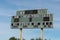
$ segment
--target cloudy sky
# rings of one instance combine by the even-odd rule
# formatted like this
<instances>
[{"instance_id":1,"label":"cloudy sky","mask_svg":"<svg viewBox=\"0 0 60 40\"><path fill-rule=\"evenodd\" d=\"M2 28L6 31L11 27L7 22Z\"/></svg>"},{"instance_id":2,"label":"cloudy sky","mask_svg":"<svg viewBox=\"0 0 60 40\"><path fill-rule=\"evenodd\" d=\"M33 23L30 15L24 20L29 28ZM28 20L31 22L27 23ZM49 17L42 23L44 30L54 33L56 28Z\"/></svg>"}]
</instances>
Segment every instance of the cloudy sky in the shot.
<instances>
[{"instance_id":1,"label":"cloudy sky","mask_svg":"<svg viewBox=\"0 0 60 40\"><path fill-rule=\"evenodd\" d=\"M51 29L44 29L44 39L47 38L49 40L49 39L54 40L60 40L60 0L0 0L0 40L8 40L9 38L15 36L13 37L19 38L20 33L19 29L12 29L10 28L11 20L11 16L16 15L16 11L19 10L32 9L36 9L47 8L49 13L52 13L53 14L54 22L53 20L54 25L53 23L53 28ZM26 38L24 39L29 40L31 38L35 38L35 39L40 37L40 29L23 29L23 36L22 34L23 38Z\"/></svg>"}]
</instances>

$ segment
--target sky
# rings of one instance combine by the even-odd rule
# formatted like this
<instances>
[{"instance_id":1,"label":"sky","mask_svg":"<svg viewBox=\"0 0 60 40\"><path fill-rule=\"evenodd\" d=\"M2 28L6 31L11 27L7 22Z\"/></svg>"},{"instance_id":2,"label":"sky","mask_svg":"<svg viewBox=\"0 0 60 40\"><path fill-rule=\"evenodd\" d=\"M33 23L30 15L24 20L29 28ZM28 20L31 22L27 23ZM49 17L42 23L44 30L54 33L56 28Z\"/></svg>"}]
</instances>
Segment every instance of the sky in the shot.
<instances>
[{"instance_id":1,"label":"sky","mask_svg":"<svg viewBox=\"0 0 60 40\"><path fill-rule=\"evenodd\" d=\"M38 9L47 8L48 9L48 13L52 13L53 15L53 28L49 29L51 28L47 28L47 30L45 27L44 32L44 39L48 38L46 39L51 40L49 39L54 40L60 40L60 0L0 0L0 40L9 40L10 37L14 37L19 38L20 34L20 30L18 29L12 29L10 28L11 20L11 16L12 16L16 15L16 11L19 10L32 9ZM40 29L23 29L23 31L22 29L23 33L22 37L27 40L31 40L29 39L34 38L35 39L40 37Z\"/></svg>"}]
</instances>

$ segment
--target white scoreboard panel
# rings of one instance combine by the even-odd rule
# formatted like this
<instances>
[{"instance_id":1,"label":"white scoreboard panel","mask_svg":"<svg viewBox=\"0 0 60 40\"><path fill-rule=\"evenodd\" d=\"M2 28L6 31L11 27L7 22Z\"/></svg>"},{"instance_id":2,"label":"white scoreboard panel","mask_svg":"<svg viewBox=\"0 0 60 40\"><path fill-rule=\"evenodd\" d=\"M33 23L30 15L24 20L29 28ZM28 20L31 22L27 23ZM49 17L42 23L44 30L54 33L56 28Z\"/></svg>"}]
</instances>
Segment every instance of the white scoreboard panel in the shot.
<instances>
[{"instance_id":1,"label":"white scoreboard panel","mask_svg":"<svg viewBox=\"0 0 60 40\"><path fill-rule=\"evenodd\" d=\"M48 12L48 10L46 9L39 9L35 10L21 10L16 12L16 15L20 16L21 15L26 15L37 14L47 14Z\"/></svg>"},{"instance_id":2,"label":"white scoreboard panel","mask_svg":"<svg viewBox=\"0 0 60 40\"><path fill-rule=\"evenodd\" d=\"M42 9L40 10L29 10L17 11L17 12L16 16L12 16L11 23L11 28L53 28L53 15L51 14L47 14L47 9Z\"/></svg>"}]
</instances>

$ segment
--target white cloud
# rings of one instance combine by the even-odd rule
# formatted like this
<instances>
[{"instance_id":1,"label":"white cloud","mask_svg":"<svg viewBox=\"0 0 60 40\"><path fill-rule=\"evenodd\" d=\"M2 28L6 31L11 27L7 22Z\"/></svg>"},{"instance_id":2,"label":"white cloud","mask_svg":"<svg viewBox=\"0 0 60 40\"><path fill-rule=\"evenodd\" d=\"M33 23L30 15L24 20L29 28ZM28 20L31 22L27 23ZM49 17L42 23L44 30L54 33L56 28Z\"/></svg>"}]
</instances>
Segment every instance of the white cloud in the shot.
<instances>
[{"instance_id":1,"label":"white cloud","mask_svg":"<svg viewBox=\"0 0 60 40\"><path fill-rule=\"evenodd\" d=\"M0 34L1 40L5 40L3 39L7 40L11 37L13 37L13 36L17 38L19 36L17 28L16 30L12 30L10 27L10 24L8 23L1 23L0 21Z\"/></svg>"},{"instance_id":2,"label":"white cloud","mask_svg":"<svg viewBox=\"0 0 60 40\"><path fill-rule=\"evenodd\" d=\"M1 23L0 21L0 35L7 34L7 29L9 26L9 24L5 23Z\"/></svg>"},{"instance_id":3,"label":"white cloud","mask_svg":"<svg viewBox=\"0 0 60 40\"><path fill-rule=\"evenodd\" d=\"M11 28L10 23L0 23L0 35L8 35L6 36L10 35L11 36L18 35L18 29L15 30L14 28L14 30L10 28L10 26ZM14 35L14 33L15 33L15 34Z\"/></svg>"},{"instance_id":4,"label":"white cloud","mask_svg":"<svg viewBox=\"0 0 60 40\"><path fill-rule=\"evenodd\" d=\"M56 19L55 17L53 21L56 22L60 22L60 17L56 17Z\"/></svg>"},{"instance_id":5,"label":"white cloud","mask_svg":"<svg viewBox=\"0 0 60 40\"><path fill-rule=\"evenodd\" d=\"M53 38L50 40L60 40L60 38Z\"/></svg>"},{"instance_id":6,"label":"white cloud","mask_svg":"<svg viewBox=\"0 0 60 40\"><path fill-rule=\"evenodd\" d=\"M53 28L58 29L60 29L60 23L56 22L58 23L54 22L53 24Z\"/></svg>"},{"instance_id":7,"label":"white cloud","mask_svg":"<svg viewBox=\"0 0 60 40\"><path fill-rule=\"evenodd\" d=\"M53 1L58 1L60 0L50 0L54 2L52 2L52 3L47 1L43 2L45 1L39 0L29 0L31 1L27 0L5 0L9 3L15 5L21 9L21 7L24 8L24 7L27 8L45 8L43 7L47 8L49 6L51 8L60 9L60 7L59 5L56 5L58 4Z\"/></svg>"},{"instance_id":8,"label":"white cloud","mask_svg":"<svg viewBox=\"0 0 60 40\"><path fill-rule=\"evenodd\" d=\"M51 1L60 2L60 0L53 0Z\"/></svg>"},{"instance_id":9,"label":"white cloud","mask_svg":"<svg viewBox=\"0 0 60 40\"><path fill-rule=\"evenodd\" d=\"M25 1L21 0L5 0L9 3L20 7L28 7L26 8L31 7L36 7L41 5L40 1L36 0L23 0Z\"/></svg>"},{"instance_id":10,"label":"white cloud","mask_svg":"<svg viewBox=\"0 0 60 40\"><path fill-rule=\"evenodd\" d=\"M6 23L0 22L0 29L5 29L9 28L10 23Z\"/></svg>"},{"instance_id":11,"label":"white cloud","mask_svg":"<svg viewBox=\"0 0 60 40\"><path fill-rule=\"evenodd\" d=\"M0 9L0 16L8 16L9 17L16 14L15 11L16 13L16 11L5 9Z\"/></svg>"},{"instance_id":12,"label":"white cloud","mask_svg":"<svg viewBox=\"0 0 60 40\"><path fill-rule=\"evenodd\" d=\"M56 22L60 22L60 18L59 14L53 17L53 19L54 23L56 20Z\"/></svg>"}]
</instances>

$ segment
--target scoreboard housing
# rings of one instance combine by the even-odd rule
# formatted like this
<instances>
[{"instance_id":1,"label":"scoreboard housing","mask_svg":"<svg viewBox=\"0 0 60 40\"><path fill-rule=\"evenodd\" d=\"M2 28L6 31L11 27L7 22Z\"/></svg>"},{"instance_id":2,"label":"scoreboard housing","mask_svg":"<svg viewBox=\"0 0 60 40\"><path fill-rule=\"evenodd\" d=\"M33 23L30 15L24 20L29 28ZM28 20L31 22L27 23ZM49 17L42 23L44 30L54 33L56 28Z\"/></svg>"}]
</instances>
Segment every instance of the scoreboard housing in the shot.
<instances>
[{"instance_id":1,"label":"scoreboard housing","mask_svg":"<svg viewBox=\"0 0 60 40\"><path fill-rule=\"evenodd\" d=\"M16 16L12 16L11 21L11 27L12 29L17 28L53 28L53 14L48 14L48 10L46 9L39 9L35 10L21 10L16 12Z\"/></svg>"}]
</instances>

